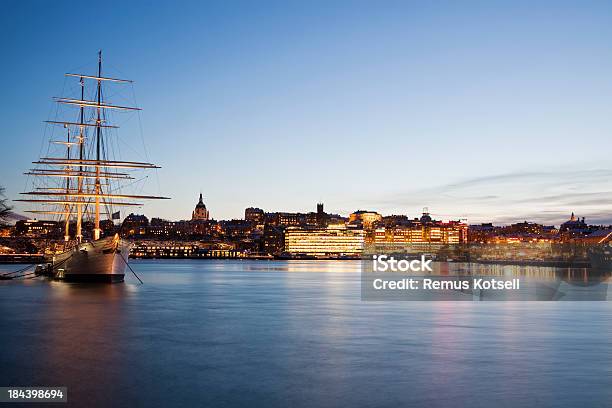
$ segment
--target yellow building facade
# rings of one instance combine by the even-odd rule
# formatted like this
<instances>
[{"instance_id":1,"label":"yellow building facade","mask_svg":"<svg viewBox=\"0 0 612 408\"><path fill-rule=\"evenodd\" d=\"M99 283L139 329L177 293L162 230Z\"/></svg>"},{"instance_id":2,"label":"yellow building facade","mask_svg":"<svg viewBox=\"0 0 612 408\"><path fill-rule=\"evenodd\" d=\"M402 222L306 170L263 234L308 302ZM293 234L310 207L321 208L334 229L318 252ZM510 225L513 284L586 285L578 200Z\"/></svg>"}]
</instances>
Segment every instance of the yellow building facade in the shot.
<instances>
[{"instance_id":1,"label":"yellow building facade","mask_svg":"<svg viewBox=\"0 0 612 408\"><path fill-rule=\"evenodd\" d=\"M349 229L342 225L332 225L326 228L316 228L288 227L285 232L285 252L292 254L296 254L314 256L328 256L332 255L341 256L356 256L362 254L365 241L365 232L361 229Z\"/></svg>"}]
</instances>

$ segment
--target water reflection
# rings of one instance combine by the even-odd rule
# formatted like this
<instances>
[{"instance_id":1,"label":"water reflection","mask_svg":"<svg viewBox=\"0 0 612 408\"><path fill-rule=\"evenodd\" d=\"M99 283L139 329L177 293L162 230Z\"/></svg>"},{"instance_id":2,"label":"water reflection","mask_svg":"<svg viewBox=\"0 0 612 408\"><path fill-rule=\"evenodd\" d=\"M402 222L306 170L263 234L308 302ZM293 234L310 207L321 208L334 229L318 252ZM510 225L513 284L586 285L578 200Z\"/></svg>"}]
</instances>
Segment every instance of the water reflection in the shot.
<instances>
[{"instance_id":1,"label":"water reflection","mask_svg":"<svg viewBox=\"0 0 612 408\"><path fill-rule=\"evenodd\" d=\"M610 302L362 302L360 296L360 262L290 261L137 261L132 265L146 283L140 287L132 278L125 285L81 286L34 280L30 282L0 282L0 361L5 385L68 385L71 405L79 406L288 406L458 406L488 407L501 401L508 406L607 406L612 399L612 316ZM522 269L517 271L539 278L584 278L584 271ZM514 267L490 268L491 273L503 275L516 272ZM466 265L449 265L445 273L465 272Z\"/></svg>"}]
</instances>

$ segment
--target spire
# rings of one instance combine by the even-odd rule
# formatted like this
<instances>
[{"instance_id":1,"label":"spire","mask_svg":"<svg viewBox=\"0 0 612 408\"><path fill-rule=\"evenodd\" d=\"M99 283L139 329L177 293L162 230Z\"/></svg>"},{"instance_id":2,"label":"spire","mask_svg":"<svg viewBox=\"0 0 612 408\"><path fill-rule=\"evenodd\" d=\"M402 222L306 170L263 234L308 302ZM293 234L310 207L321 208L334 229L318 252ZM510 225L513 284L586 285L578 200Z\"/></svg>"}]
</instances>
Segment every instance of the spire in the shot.
<instances>
[{"instance_id":1,"label":"spire","mask_svg":"<svg viewBox=\"0 0 612 408\"><path fill-rule=\"evenodd\" d=\"M570 221L575 221L576 219L574 212L572 212L571 215Z\"/></svg>"},{"instance_id":2,"label":"spire","mask_svg":"<svg viewBox=\"0 0 612 408\"><path fill-rule=\"evenodd\" d=\"M207 221L209 218L209 213L203 201L203 196L201 192L199 196L199 201L197 205L196 204L195 209L192 214L192 220L195 221Z\"/></svg>"}]
</instances>

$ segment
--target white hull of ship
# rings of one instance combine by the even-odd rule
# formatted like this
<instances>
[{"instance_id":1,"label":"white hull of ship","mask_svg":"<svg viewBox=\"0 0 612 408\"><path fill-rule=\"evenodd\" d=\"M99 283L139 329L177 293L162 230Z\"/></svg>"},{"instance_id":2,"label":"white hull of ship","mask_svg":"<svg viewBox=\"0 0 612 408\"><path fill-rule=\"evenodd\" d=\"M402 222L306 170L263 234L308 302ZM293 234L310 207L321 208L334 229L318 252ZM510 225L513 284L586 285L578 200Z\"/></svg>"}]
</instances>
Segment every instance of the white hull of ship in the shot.
<instances>
[{"instance_id":1,"label":"white hull of ship","mask_svg":"<svg viewBox=\"0 0 612 408\"><path fill-rule=\"evenodd\" d=\"M116 235L115 237L108 237L95 241L82 243L60 254L54 256L53 263L53 278L69 282L81 282L114 283L123 282L124 280L127 259L129 254L129 247L123 243Z\"/></svg>"}]
</instances>

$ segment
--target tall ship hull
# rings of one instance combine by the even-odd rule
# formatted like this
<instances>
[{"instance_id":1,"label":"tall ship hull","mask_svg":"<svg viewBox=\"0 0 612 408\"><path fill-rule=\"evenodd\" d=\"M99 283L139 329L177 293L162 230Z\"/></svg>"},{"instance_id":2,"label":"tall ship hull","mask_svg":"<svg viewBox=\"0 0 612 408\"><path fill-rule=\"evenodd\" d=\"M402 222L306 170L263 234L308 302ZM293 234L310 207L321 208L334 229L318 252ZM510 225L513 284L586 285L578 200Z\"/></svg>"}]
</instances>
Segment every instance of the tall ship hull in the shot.
<instances>
[{"instance_id":1,"label":"tall ship hull","mask_svg":"<svg viewBox=\"0 0 612 408\"><path fill-rule=\"evenodd\" d=\"M52 261L53 274L53 278L67 282L113 283L124 282L124 280L129 248L118 236L113 237L108 237L95 241L82 243L74 246L68 250L55 256Z\"/></svg>"}]
</instances>

